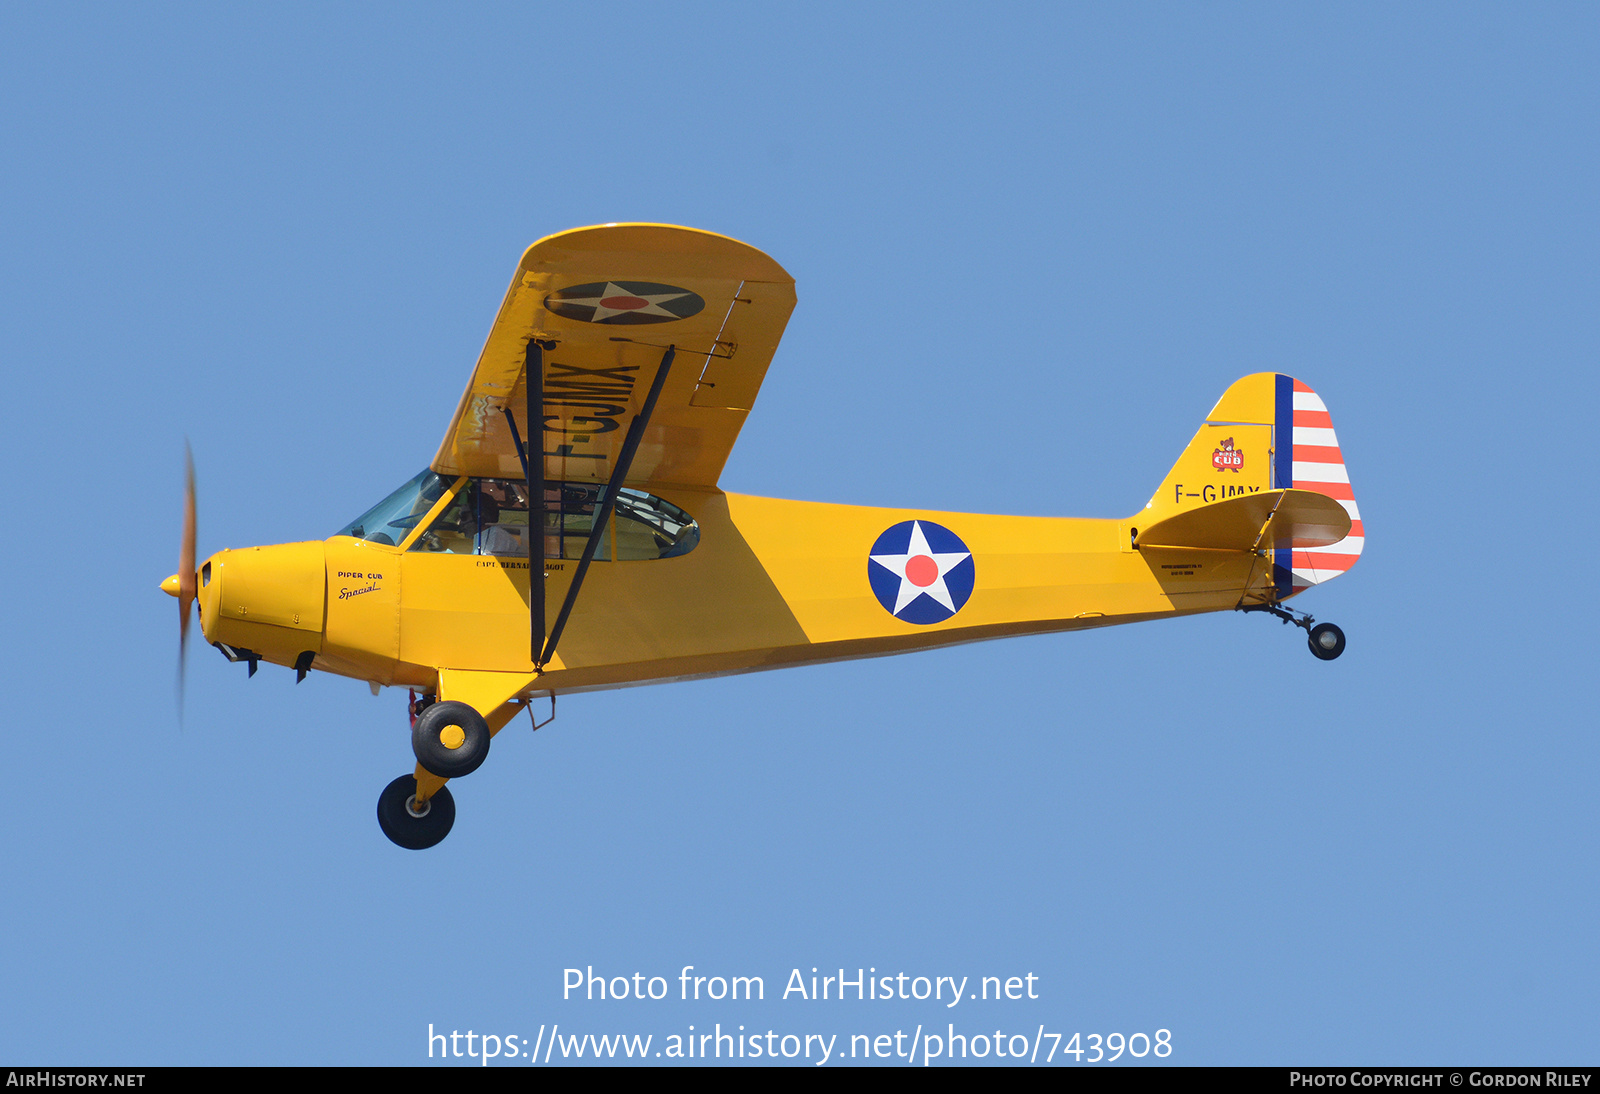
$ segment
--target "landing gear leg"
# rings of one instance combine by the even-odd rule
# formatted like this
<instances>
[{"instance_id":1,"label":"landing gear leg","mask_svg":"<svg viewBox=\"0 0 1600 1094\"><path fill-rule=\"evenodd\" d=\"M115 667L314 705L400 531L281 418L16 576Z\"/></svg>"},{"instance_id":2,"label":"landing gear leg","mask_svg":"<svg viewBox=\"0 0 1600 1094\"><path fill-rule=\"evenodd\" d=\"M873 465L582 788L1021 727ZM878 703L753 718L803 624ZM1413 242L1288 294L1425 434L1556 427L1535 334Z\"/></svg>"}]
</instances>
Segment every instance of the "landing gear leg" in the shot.
<instances>
[{"instance_id":1,"label":"landing gear leg","mask_svg":"<svg viewBox=\"0 0 1600 1094\"><path fill-rule=\"evenodd\" d=\"M1322 660L1332 660L1338 658L1344 651L1346 643L1345 636L1340 628L1330 623L1316 624L1315 619L1307 613L1272 604L1257 604L1240 607L1236 610L1247 612L1265 611L1278 617L1285 623L1292 623L1307 631L1309 649L1313 655Z\"/></svg>"}]
</instances>

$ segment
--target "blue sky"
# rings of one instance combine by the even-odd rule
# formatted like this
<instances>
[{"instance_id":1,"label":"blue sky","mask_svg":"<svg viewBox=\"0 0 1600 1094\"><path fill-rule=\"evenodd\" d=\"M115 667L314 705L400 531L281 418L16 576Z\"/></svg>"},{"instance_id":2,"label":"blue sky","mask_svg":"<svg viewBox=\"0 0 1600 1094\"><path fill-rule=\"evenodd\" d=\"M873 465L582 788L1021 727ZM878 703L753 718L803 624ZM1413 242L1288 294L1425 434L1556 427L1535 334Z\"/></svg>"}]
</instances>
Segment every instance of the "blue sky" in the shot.
<instances>
[{"instance_id":1,"label":"blue sky","mask_svg":"<svg viewBox=\"0 0 1600 1094\"><path fill-rule=\"evenodd\" d=\"M7 8L0 15L0 331L19 515L4 542L10 820L0 905L7 985L0 1058L27 1064L428 1063L427 1030L675 1035L721 1028L849 1037L952 1025L957 1034L1170 1034L1176 1063L1579 1063L1596 1058L1597 749L1587 675L1591 591L1569 552L1593 541L1598 15L1581 5L795 6L620 6ZM378 790L411 766L401 694L268 668L251 680L202 645L191 651L185 723L174 711L174 604L155 587L176 566L184 437L200 465L200 551L327 536L423 466L434 451L523 246L560 229L622 219L715 229L766 250L796 276L800 303L722 485L745 493L946 510L1122 517L1142 506L1216 397L1238 375L1277 369L1305 379L1330 405L1369 535L1359 567L1297 603L1350 636L1345 657L1325 665L1275 621L1230 614L566 699L549 729L501 734L490 763L458 787L455 832L425 855L392 848L372 818ZM792 969L1037 979L1038 999L939 1003L779 999ZM562 1000L564 968L670 982L661 1002ZM763 1002L679 1001L681 968L765 979Z\"/></svg>"}]
</instances>

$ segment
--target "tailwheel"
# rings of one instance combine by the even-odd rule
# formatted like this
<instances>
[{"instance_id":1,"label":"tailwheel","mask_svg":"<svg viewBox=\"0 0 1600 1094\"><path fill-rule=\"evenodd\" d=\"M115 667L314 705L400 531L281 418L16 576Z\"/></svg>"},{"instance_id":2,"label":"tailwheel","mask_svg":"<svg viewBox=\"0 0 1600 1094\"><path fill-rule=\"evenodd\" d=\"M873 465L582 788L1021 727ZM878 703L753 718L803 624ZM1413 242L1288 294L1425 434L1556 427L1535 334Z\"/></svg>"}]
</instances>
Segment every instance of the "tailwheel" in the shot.
<instances>
[{"instance_id":1,"label":"tailwheel","mask_svg":"<svg viewBox=\"0 0 1600 1094\"><path fill-rule=\"evenodd\" d=\"M1316 624L1314 618L1308 614L1275 604L1251 604L1239 606L1236 610L1247 612L1267 612L1279 618L1285 623L1291 623L1304 629L1308 635L1308 644L1313 655L1322 660L1332 660L1338 658L1344 651L1346 643L1345 636L1340 628L1330 623Z\"/></svg>"},{"instance_id":2,"label":"tailwheel","mask_svg":"<svg viewBox=\"0 0 1600 1094\"><path fill-rule=\"evenodd\" d=\"M1322 623L1310 629L1308 643L1311 652L1321 660L1333 660L1340 656L1344 650L1346 642L1345 637L1341 629L1330 623Z\"/></svg>"},{"instance_id":3,"label":"tailwheel","mask_svg":"<svg viewBox=\"0 0 1600 1094\"><path fill-rule=\"evenodd\" d=\"M455 806L448 788L441 787L426 801L419 805L416 801L417 785L415 777L409 774L395 779L382 792L377 807L377 818L383 833L398 846L414 850L426 849L441 842L452 828L455 818Z\"/></svg>"},{"instance_id":4,"label":"tailwheel","mask_svg":"<svg viewBox=\"0 0 1600 1094\"><path fill-rule=\"evenodd\" d=\"M474 772L487 757L491 735L487 722L473 707L458 701L443 701L430 704L417 716L412 730L414 752L419 763L428 771L443 778L457 778Z\"/></svg>"}]
</instances>

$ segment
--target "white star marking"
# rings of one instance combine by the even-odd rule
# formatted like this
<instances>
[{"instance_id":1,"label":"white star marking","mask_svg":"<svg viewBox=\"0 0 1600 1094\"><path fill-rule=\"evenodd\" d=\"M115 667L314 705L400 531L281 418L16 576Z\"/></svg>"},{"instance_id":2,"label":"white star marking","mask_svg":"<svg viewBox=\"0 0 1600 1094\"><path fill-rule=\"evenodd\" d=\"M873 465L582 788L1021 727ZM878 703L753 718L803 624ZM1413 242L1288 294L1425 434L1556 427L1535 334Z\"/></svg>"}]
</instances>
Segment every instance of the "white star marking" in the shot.
<instances>
[{"instance_id":1,"label":"white star marking","mask_svg":"<svg viewBox=\"0 0 1600 1094\"><path fill-rule=\"evenodd\" d=\"M596 296L588 298L563 297L554 302L560 304L593 306L595 310L591 321L598 322L617 314L642 314L677 319L678 315L659 306L664 302L690 296L688 292L640 295L628 291L609 281L602 292ZM647 301L647 306L627 308L613 308L605 306L601 301L616 297L622 297Z\"/></svg>"},{"instance_id":2,"label":"white star marking","mask_svg":"<svg viewBox=\"0 0 1600 1094\"><path fill-rule=\"evenodd\" d=\"M897 615L920 595L927 594L953 613L957 610L947 586L945 578L950 569L971 556L969 552L936 553L931 550L919 522L914 522L906 554L869 555L871 561L883 566L900 578L901 582L892 614ZM932 579L920 584L912 578L927 578L926 563L919 567L911 564L918 559L931 560L934 570ZM913 569L913 575L908 577L907 568Z\"/></svg>"}]
</instances>

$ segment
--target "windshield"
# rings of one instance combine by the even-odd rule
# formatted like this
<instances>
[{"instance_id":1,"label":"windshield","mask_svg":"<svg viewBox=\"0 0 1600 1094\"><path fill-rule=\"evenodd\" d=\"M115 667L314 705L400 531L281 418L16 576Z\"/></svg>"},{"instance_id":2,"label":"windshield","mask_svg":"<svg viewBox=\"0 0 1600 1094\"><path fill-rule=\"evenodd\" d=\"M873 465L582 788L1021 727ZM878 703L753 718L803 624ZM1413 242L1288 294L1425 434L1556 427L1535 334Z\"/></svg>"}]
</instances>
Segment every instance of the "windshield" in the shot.
<instances>
[{"instance_id":1,"label":"windshield","mask_svg":"<svg viewBox=\"0 0 1600 1094\"><path fill-rule=\"evenodd\" d=\"M453 480L447 480L431 470L425 469L354 521L336 533L390 546L398 545L439 499Z\"/></svg>"}]
</instances>

